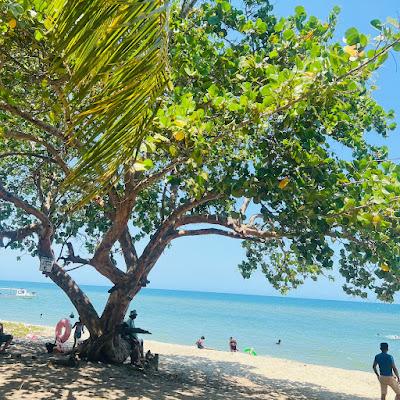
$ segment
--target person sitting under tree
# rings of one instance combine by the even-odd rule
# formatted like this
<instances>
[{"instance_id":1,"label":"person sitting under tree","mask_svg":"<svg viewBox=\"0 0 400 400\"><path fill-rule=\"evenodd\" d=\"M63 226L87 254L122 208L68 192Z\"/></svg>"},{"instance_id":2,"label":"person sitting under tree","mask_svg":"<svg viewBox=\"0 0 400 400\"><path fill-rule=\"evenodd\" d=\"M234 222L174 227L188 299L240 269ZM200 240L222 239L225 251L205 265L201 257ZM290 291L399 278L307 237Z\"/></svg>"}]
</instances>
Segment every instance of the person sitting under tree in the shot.
<instances>
[{"instance_id":1,"label":"person sitting under tree","mask_svg":"<svg viewBox=\"0 0 400 400\"><path fill-rule=\"evenodd\" d=\"M4 328L2 323L0 323L0 346L4 343L3 347L1 348L0 349L0 353L4 353L11 343L13 339L13 336L9 334L5 334L4 332Z\"/></svg>"},{"instance_id":2,"label":"person sitting under tree","mask_svg":"<svg viewBox=\"0 0 400 400\"><path fill-rule=\"evenodd\" d=\"M143 339L137 337L137 333L151 334L149 331L138 328L135 327L135 320L137 316L136 310L132 310L129 315L129 319L125 322L127 329L124 330L124 337L130 342L131 346L131 354L130 356L131 360L131 364L140 364L144 357L144 348Z\"/></svg>"}]
</instances>

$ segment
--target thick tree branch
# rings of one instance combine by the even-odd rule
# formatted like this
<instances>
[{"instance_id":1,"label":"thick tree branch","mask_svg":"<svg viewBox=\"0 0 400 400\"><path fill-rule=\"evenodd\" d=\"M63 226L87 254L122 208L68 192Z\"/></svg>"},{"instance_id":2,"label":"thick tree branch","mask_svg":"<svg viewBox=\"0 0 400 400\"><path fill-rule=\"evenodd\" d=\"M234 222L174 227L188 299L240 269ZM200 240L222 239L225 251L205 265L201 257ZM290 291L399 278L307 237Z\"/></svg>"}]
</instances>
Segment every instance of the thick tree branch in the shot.
<instances>
[{"instance_id":1,"label":"thick tree branch","mask_svg":"<svg viewBox=\"0 0 400 400\"><path fill-rule=\"evenodd\" d=\"M40 226L37 224L31 224L29 225L24 227L16 230L6 230L0 231L0 247L6 247L10 244L14 242L20 241L26 238L27 237L32 235L40 230ZM5 246L4 244L3 239L9 239L9 241Z\"/></svg>"},{"instance_id":2,"label":"thick tree branch","mask_svg":"<svg viewBox=\"0 0 400 400\"><path fill-rule=\"evenodd\" d=\"M58 162L54 159L50 157L35 153L31 152L8 152L4 153L0 153L0 159L3 158L15 156L24 156L37 158L53 163L58 164Z\"/></svg>"},{"instance_id":3,"label":"thick tree branch","mask_svg":"<svg viewBox=\"0 0 400 400\"><path fill-rule=\"evenodd\" d=\"M47 226L49 223L48 217L42 212L31 205L10 192L6 190L0 181L0 199L13 204L17 207L34 216L40 220L44 224Z\"/></svg>"},{"instance_id":4,"label":"thick tree branch","mask_svg":"<svg viewBox=\"0 0 400 400\"><path fill-rule=\"evenodd\" d=\"M54 159L61 168L67 175L69 172L69 168L65 161L60 157L60 152L52 145L47 141L39 137L21 132L12 130L14 131L8 131L4 133L4 137L11 139L16 139L26 141L34 142L39 144L45 147L49 153L53 156Z\"/></svg>"},{"instance_id":5,"label":"thick tree branch","mask_svg":"<svg viewBox=\"0 0 400 400\"><path fill-rule=\"evenodd\" d=\"M114 284L118 284L125 279L125 273L118 269L113 263L110 258L110 251L111 249L117 241L121 240L121 236L126 233L128 223L136 197L135 193L131 190L127 190L124 198L121 199L114 188L109 193L110 201L114 208L114 212L106 213L112 224L103 236L90 262L101 274L109 278ZM123 245L127 244L125 235L122 239Z\"/></svg>"},{"instance_id":6,"label":"thick tree branch","mask_svg":"<svg viewBox=\"0 0 400 400\"><path fill-rule=\"evenodd\" d=\"M175 227L192 224L209 224L222 226L229 229L242 236L242 238L247 240L258 239L262 239L267 240L280 238L288 235L280 232L260 230L251 223L247 224L243 224L240 220L222 216L206 214L204 215L198 214L200 215L186 215L179 219L175 225Z\"/></svg>"},{"instance_id":7,"label":"thick tree branch","mask_svg":"<svg viewBox=\"0 0 400 400\"><path fill-rule=\"evenodd\" d=\"M34 183L37 189L38 196L41 204L41 211L47 215L49 215L49 213L51 205L51 196L49 192L47 196L45 196L43 192L42 183L41 169L40 166L38 170L34 172L33 177Z\"/></svg>"},{"instance_id":8,"label":"thick tree branch","mask_svg":"<svg viewBox=\"0 0 400 400\"><path fill-rule=\"evenodd\" d=\"M119 242L121 246L122 252L124 258L128 273L132 271L136 268L138 259L137 253L134 245L133 240L130 234L128 227L127 226L119 238Z\"/></svg>"},{"instance_id":9,"label":"thick tree branch","mask_svg":"<svg viewBox=\"0 0 400 400\"><path fill-rule=\"evenodd\" d=\"M191 215L184 215L177 220L174 226L178 227L191 224L209 224L223 226L230 229L230 223L234 221L233 219L222 216L211 214L193 214Z\"/></svg>"},{"instance_id":10,"label":"thick tree branch","mask_svg":"<svg viewBox=\"0 0 400 400\"><path fill-rule=\"evenodd\" d=\"M101 241L96 250L92 260L95 263L104 263L104 261L109 259L109 252L113 246L120 237L126 228L132 208L133 202L124 202L119 205L116 210L112 217L112 223L110 227L103 237Z\"/></svg>"},{"instance_id":11,"label":"thick tree branch","mask_svg":"<svg viewBox=\"0 0 400 400\"><path fill-rule=\"evenodd\" d=\"M243 215L245 215L247 209L250 203L251 199L249 198L245 198L243 203L240 209L240 213Z\"/></svg>"},{"instance_id":12,"label":"thick tree branch","mask_svg":"<svg viewBox=\"0 0 400 400\"><path fill-rule=\"evenodd\" d=\"M210 235L218 235L225 236L231 238L244 240L245 239L256 240L260 240L261 239L253 238L255 239L250 238L246 238L246 236L244 236L235 232L227 231L215 228L204 228L204 229L182 230L175 231L172 235L171 235L173 239L181 237L189 236Z\"/></svg>"},{"instance_id":13,"label":"thick tree branch","mask_svg":"<svg viewBox=\"0 0 400 400\"><path fill-rule=\"evenodd\" d=\"M100 319L95 309L89 299L72 278L56 263L55 263L51 272L47 274L67 295L77 310L83 322L88 328L90 331L91 336L95 337L101 334L100 327Z\"/></svg>"},{"instance_id":14,"label":"thick tree branch","mask_svg":"<svg viewBox=\"0 0 400 400\"><path fill-rule=\"evenodd\" d=\"M125 277L125 273L116 267L112 261L109 252L102 253L98 254L90 260L89 260L88 264L92 265L98 272L110 280L112 283L117 284L122 281Z\"/></svg>"},{"instance_id":15,"label":"thick tree branch","mask_svg":"<svg viewBox=\"0 0 400 400\"><path fill-rule=\"evenodd\" d=\"M145 248L138 261L138 267L134 274L134 278L137 282L145 279L153 266L170 241L173 239L174 227L179 219L186 213L199 206L217 199L222 195L210 192L199 199L194 199L187 202L176 209L171 214L161 225Z\"/></svg>"},{"instance_id":16,"label":"thick tree branch","mask_svg":"<svg viewBox=\"0 0 400 400\"><path fill-rule=\"evenodd\" d=\"M86 265L90 264L90 261L79 256L75 254L75 252L73 246L71 242L68 242L67 245L68 251L68 255L65 257L59 257L59 259L64 260L62 261L76 263Z\"/></svg>"},{"instance_id":17,"label":"thick tree branch","mask_svg":"<svg viewBox=\"0 0 400 400\"><path fill-rule=\"evenodd\" d=\"M249 221L248 225L253 226L256 220L256 219L260 218L264 218L265 217L261 214L254 214L256 215L252 215L249 219Z\"/></svg>"},{"instance_id":18,"label":"thick tree branch","mask_svg":"<svg viewBox=\"0 0 400 400\"><path fill-rule=\"evenodd\" d=\"M33 117L30 113L23 111L16 107L6 103L4 101L0 101L0 109L14 115L18 116L27 121L31 123L41 129L51 134L56 136L62 140L65 140L63 133L55 127L48 124Z\"/></svg>"}]
</instances>

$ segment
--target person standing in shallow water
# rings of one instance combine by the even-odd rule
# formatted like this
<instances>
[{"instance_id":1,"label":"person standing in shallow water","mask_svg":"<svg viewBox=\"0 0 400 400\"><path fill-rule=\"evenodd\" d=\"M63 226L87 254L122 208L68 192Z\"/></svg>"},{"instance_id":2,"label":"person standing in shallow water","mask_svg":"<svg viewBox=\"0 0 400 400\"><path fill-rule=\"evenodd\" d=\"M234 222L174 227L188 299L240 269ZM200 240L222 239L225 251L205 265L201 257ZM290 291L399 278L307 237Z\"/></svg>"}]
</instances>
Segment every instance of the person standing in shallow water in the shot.
<instances>
[{"instance_id":1,"label":"person standing in shallow water","mask_svg":"<svg viewBox=\"0 0 400 400\"><path fill-rule=\"evenodd\" d=\"M380 346L381 353L375 356L373 365L373 369L380 383L381 389L381 400L385 400L387 394L388 386L390 386L396 394L395 400L400 400L400 384L399 386L400 379L398 371L392 356L388 354L388 343L381 343ZM397 381L393 375L393 371L397 379ZM379 374L377 369L379 365Z\"/></svg>"},{"instance_id":2,"label":"person standing in shallow water","mask_svg":"<svg viewBox=\"0 0 400 400\"><path fill-rule=\"evenodd\" d=\"M236 352L238 351L237 346L237 342L235 338L231 337L230 338L229 343L229 347L231 352Z\"/></svg>"}]
</instances>

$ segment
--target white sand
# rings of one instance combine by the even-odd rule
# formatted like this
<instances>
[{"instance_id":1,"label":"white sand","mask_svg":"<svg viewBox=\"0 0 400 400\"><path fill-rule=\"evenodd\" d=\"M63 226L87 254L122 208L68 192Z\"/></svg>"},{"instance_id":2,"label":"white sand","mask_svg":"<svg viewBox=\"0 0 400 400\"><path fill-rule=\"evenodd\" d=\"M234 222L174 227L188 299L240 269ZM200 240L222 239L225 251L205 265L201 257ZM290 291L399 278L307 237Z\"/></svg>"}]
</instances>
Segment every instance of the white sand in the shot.
<instances>
[{"instance_id":1,"label":"white sand","mask_svg":"<svg viewBox=\"0 0 400 400\"><path fill-rule=\"evenodd\" d=\"M326 399L339 400L363 400L379 398L379 385L373 373L346 370L261 356L253 357L246 354L207 350L200 350L194 347L149 341L145 341L145 348L160 354L160 372L146 373L138 372L127 366L109 366L83 362L80 368L55 367L48 364L47 359L43 352L44 337L36 342L21 340L11 349L10 353L23 352L22 360L0 357L0 399L59 399L74 400L99 399L126 400L130 399L151 400L178 400L201 399L214 400L265 399L322 400ZM388 400L394 399L394 395L389 393ZM38 355L36 360L31 360L31 355Z\"/></svg>"},{"instance_id":2,"label":"white sand","mask_svg":"<svg viewBox=\"0 0 400 400\"><path fill-rule=\"evenodd\" d=\"M232 379L241 385L254 388L255 393L259 390L260 396L251 398L270 399L344 399L348 400L375 399L379 397L379 383L373 373L307 364L295 361L261 356L254 357L241 353L233 353L210 350L200 350L194 347L148 341L147 346L153 351L162 354L170 361L174 359L183 361L169 365L170 370L182 370L183 364L190 370L200 369L203 374L213 379L221 380ZM389 394L388 399L392 399Z\"/></svg>"}]
</instances>

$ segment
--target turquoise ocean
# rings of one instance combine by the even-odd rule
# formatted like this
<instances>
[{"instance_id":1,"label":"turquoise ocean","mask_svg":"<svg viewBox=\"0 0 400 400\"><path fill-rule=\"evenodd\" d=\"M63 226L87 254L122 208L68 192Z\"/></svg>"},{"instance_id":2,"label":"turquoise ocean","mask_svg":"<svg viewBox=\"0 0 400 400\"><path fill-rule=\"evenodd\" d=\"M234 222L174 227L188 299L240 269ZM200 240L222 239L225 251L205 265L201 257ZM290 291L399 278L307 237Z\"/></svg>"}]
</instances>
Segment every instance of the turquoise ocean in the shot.
<instances>
[{"instance_id":1,"label":"turquoise ocean","mask_svg":"<svg viewBox=\"0 0 400 400\"><path fill-rule=\"evenodd\" d=\"M142 336L154 340L179 344L192 345L199 336L204 335L208 346L223 351L228 351L228 341L230 336L236 337L241 350L247 347L253 347L258 354L347 369L370 370L373 358L381 341L388 341L391 353L400 361L400 333L400 305L395 305L349 301L338 301L259 296L150 289L143 289L131 306L138 310L137 326L152 332L151 336ZM0 287L24 288L37 292L36 298L28 299L0 297L0 319L54 326L59 319L68 316L71 311L78 315L65 295L54 284L25 282L0 281ZM99 312L107 300L107 287L95 286L82 286ZM278 339L282 340L282 345L275 345Z\"/></svg>"}]
</instances>

